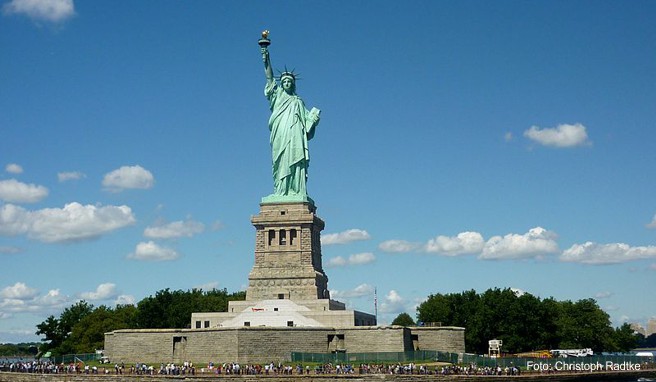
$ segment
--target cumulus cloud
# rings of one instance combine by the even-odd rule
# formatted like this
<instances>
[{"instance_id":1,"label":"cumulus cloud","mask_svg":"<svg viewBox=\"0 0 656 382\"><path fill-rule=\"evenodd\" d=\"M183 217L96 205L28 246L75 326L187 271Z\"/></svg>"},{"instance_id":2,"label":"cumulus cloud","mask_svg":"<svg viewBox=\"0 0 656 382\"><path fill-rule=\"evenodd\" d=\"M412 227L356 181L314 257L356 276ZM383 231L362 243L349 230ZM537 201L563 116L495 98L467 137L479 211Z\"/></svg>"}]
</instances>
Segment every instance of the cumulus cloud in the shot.
<instances>
[{"instance_id":1,"label":"cumulus cloud","mask_svg":"<svg viewBox=\"0 0 656 382\"><path fill-rule=\"evenodd\" d=\"M210 282L196 286L193 288L205 291L212 291L210 290L218 289L219 286L219 282L217 281L213 281L215 282Z\"/></svg>"},{"instance_id":2,"label":"cumulus cloud","mask_svg":"<svg viewBox=\"0 0 656 382\"><path fill-rule=\"evenodd\" d=\"M116 289L116 285L112 283L104 283L97 286L96 291L90 292L84 292L80 294L80 298L87 300L93 301L98 300L104 300L114 298L117 294Z\"/></svg>"},{"instance_id":3,"label":"cumulus cloud","mask_svg":"<svg viewBox=\"0 0 656 382\"><path fill-rule=\"evenodd\" d=\"M379 244L378 248L385 252L397 253L401 253L410 252L419 248L422 245L403 240L388 240Z\"/></svg>"},{"instance_id":4,"label":"cumulus cloud","mask_svg":"<svg viewBox=\"0 0 656 382\"><path fill-rule=\"evenodd\" d=\"M21 207L10 204L3 205L0 209L0 235L11 236L25 234L29 238L49 243L60 242L68 242L92 239L96 238L104 234L135 223L135 219L131 210L128 206L104 206L82 205L75 202L66 205L62 208L50 208L33 211L29 211Z\"/></svg>"},{"instance_id":5,"label":"cumulus cloud","mask_svg":"<svg viewBox=\"0 0 656 382\"><path fill-rule=\"evenodd\" d=\"M596 293L595 298L598 299L603 299L608 298L612 296L612 293L608 291L604 291Z\"/></svg>"},{"instance_id":6,"label":"cumulus cloud","mask_svg":"<svg viewBox=\"0 0 656 382\"><path fill-rule=\"evenodd\" d=\"M631 247L630 245L623 243L600 244L592 242L587 242L583 244L575 244L560 255L560 260L566 262L576 262L586 264L613 264L645 259L656 259L656 246L643 246Z\"/></svg>"},{"instance_id":7,"label":"cumulus cloud","mask_svg":"<svg viewBox=\"0 0 656 382\"><path fill-rule=\"evenodd\" d=\"M23 172L23 168L19 165L14 163L11 163L6 165L5 170L6 172L14 174L20 174Z\"/></svg>"},{"instance_id":8,"label":"cumulus cloud","mask_svg":"<svg viewBox=\"0 0 656 382\"><path fill-rule=\"evenodd\" d=\"M39 202L47 196L49 192L47 188L43 186L31 184L26 184L13 179L9 179L0 181L0 200L12 203L32 203Z\"/></svg>"},{"instance_id":9,"label":"cumulus cloud","mask_svg":"<svg viewBox=\"0 0 656 382\"><path fill-rule=\"evenodd\" d=\"M119 295L114 302L115 305L135 305L136 301L135 297L131 295Z\"/></svg>"},{"instance_id":10,"label":"cumulus cloud","mask_svg":"<svg viewBox=\"0 0 656 382\"><path fill-rule=\"evenodd\" d=\"M22 285L3 288L0 303L0 315L11 316L18 313L53 313L62 309L70 302L68 297L60 293L59 289L55 289L48 291L46 295L40 296L34 289Z\"/></svg>"},{"instance_id":11,"label":"cumulus cloud","mask_svg":"<svg viewBox=\"0 0 656 382\"><path fill-rule=\"evenodd\" d=\"M187 220L185 221L177 221L152 227L147 227L144 232L145 237L153 239L167 239L185 237L191 237L196 234L203 232L205 227L202 223L191 220Z\"/></svg>"},{"instance_id":12,"label":"cumulus cloud","mask_svg":"<svg viewBox=\"0 0 656 382\"><path fill-rule=\"evenodd\" d=\"M504 140L507 142L509 142L513 140L514 138L512 132L506 132L504 135Z\"/></svg>"},{"instance_id":13,"label":"cumulus cloud","mask_svg":"<svg viewBox=\"0 0 656 382\"><path fill-rule=\"evenodd\" d=\"M25 283L17 282L12 286L8 286L4 288L0 291L0 298L7 299L26 300L35 298L39 292L36 289L28 287Z\"/></svg>"},{"instance_id":14,"label":"cumulus cloud","mask_svg":"<svg viewBox=\"0 0 656 382\"><path fill-rule=\"evenodd\" d=\"M361 265L368 264L374 262L376 258L374 254L369 252L351 255L348 259L346 259L340 256L334 257L328 260L327 267L337 267L355 265Z\"/></svg>"},{"instance_id":15,"label":"cumulus cloud","mask_svg":"<svg viewBox=\"0 0 656 382\"><path fill-rule=\"evenodd\" d=\"M490 260L495 259L510 259L533 258L539 258L546 254L558 253L559 249L556 241L557 235L553 232L549 231L541 227L537 227L530 230L525 234L508 234L504 236L495 236L491 238L486 242L482 252L479 256L480 259Z\"/></svg>"},{"instance_id":16,"label":"cumulus cloud","mask_svg":"<svg viewBox=\"0 0 656 382\"><path fill-rule=\"evenodd\" d=\"M651 222L646 225L647 228L656 228L656 215L653 216L655 217L653 217Z\"/></svg>"},{"instance_id":17,"label":"cumulus cloud","mask_svg":"<svg viewBox=\"0 0 656 382\"><path fill-rule=\"evenodd\" d=\"M3 13L8 14L15 14L24 15L36 21L44 21L57 23L67 20L75 15L74 5L73 0L13 0L3 5Z\"/></svg>"},{"instance_id":18,"label":"cumulus cloud","mask_svg":"<svg viewBox=\"0 0 656 382\"><path fill-rule=\"evenodd\" d=\"M74 180L78 180L86 177L87 176L83 173L79 172L62 172L58 173L58 181L60 182L64 182Z\"/></svg>"},{"instance_id":19,"label":"cumulus cloud","mask_svg":"<svg viewBox=\"0 0 656 382\"><path fill-rule=\"evenodd\" d=\"M442 255L451 256L479 253L483 250L485 244L482 234L475 232L463 232L454 237L439 236L428 241L424 248L425 251L431 253L438 253Z\"/></svg>"},{"instance_id":20,"label":"cumulus cloud","mask_svg":"<svg viewBox=\"0 0 656 382\"><path fill-rule=\"evenodd\" d=\"M326 267L330 268L346 266L347 265L347 261L344 257L340 256L339 256L328 259L326 266Z\"/></svg>"},{"instance_id":21,"label":"cumulus cloud","mask_svg":"<svg viewBox=\"0 0 656 382\"><path fill-rule=\"evenodd\" d=\"M322 245L342 244L346 244L351 242L365 240L369 240L370 236L367 231L359 229L351 229L346 231L338 233L322 235L321 239Z\"/></svg>"},{"instance_id":22,"label":"cumulus cloud","mask_svg":"<svg viewBox=\"0 0 656 382\"><path fill-rule=\"evenodd\" d=\"M405 300L394 290L390 290L388 294L384 297L380 305L380 312L387 314L396 314L401 313L406 311Z\"/></svg>"},{"instance_id":23,"label":"cumulus cloud","mask_svg":"<svg viewBox=\"0 0 656 382\"><path fill-rule=\"evenodd\" d=\"M128 258L137 260L158 261L168 261L177 259L180 255L173 249L159 246L154 241L144 242L138 243L134 252L128 255Z\"/></svg>"},{"instance_id":24,"label":"cumulus cloud","mask_svg":"<svg viewBox=\"0 0 656 382\"><path fill-rule=\"evenodd\" d=\"M331 290L330 293L331 298L338 299L358 298L360 297L373 295L375 288L367 283L358 285L355 289L343 291L335 290Z\"/></svg>"},{"instance_id":25,"label":"cumulus cloud","mask_svg":"<svg viewBox=\"0 0 656 382\"><path fill-rule=\"evenodd\" d=\"M0 246L0 254L15 254L21 252L21 249L17 247L11 246Z\"/></svg>"},{"instance_id":26,"label":"cumulus cloud","mask_svg":"<svg viewBox=\"0 0 656 382\"><path fill-rule=\"evenodd\" d=\"M112 192L120 192L126 189L148 189L153 187L154 183L154 177L151 172L138 165L134 166L123 166L106 174L103 179L102 184L106 189Z\"/></svg>"},{"instance_id":27,"label":"cumulus cloud","mask_svg":"<svg viewBox=\"0 0 656 382\"><path fill-rule=\"evenodd\" d=\"M524 132L524 136L533 141L545 146L560 148L567 148L586 145L590 144L586 130L586 127L579 123L573 125L567 124L561 124L554 128L546 128L542 129L537 126L533 126Z\"/></svg>"}]
</instances>

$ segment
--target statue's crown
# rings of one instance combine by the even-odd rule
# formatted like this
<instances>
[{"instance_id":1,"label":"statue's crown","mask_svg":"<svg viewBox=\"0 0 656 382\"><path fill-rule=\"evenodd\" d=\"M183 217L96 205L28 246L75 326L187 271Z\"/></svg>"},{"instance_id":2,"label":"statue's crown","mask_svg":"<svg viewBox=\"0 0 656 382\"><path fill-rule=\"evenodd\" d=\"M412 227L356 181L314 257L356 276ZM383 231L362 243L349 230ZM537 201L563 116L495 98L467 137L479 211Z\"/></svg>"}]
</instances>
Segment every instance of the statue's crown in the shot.
<instances>
[{"instance_id":1,"label":"statue's crown","mask_svg":"<svg viewBox=\"0 0 656 382\"><path fill-rule=\"evenodd\" d=\"M297 76L297 75L298 74L294 73L294 69L290 70L287 69L287 67L285 67L285 70L281 72L280 71L280 75L279 79L281 80L286 77L288 77L292 78L293 81L296 82Z\"/></svg>"},{"instance_id":2,"label":"statue's crown","mask_svg":"<svg viewBox=\"0 0 656 382\"><path fill-rule=\"evenodd\" d=\"M286 77L290 77L295 81L296 79L295 74L293 72L285 71L280 74L280 80L281 80Z\"/></svg>"}]
</instances>

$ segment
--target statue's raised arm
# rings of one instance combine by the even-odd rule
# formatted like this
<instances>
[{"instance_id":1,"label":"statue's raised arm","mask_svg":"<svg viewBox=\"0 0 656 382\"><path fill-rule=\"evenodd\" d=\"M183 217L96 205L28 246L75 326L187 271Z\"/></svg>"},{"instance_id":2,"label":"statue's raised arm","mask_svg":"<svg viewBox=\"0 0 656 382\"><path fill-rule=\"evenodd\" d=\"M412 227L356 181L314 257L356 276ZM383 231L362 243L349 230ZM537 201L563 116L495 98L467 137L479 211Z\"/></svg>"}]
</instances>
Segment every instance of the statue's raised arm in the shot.
<instances>
[{"instance_id":1,"label":"statue's raised arm","mask_svg":"<svg viewBox=\"0 0 656 382\"><path fill-rule=\"evenodd\" d=\"M307 111L302 99L296 94L296 76L294 72L285 70L277 81L273 74L268 49L270 42L268 38L269 31L264 31L259 43L264 64L266 83L264 92L269 102L271 113L269 120L270 140L272 151L272 168L274 187L274 193L262 199L263 203L294 202L312 202L307 193L307 172L310 160L308 142L313 136L320 119L320 110L316 108Z\"/></svg>"},{"instance_id":2,"label":"statue's raised arm","mask_svg":"<svg viewBox=\"0 0 656 382\"><path fill-rule=\"evenodd\" d=\"M268 38L269 30L262 31L262 39L259 40L259 44L261 48L261 52L264 64L265 74L268 83L274 81L273 75L273 71L271 65L268 47L270 45L270 41Z\"/></svg>"}]
</instances>

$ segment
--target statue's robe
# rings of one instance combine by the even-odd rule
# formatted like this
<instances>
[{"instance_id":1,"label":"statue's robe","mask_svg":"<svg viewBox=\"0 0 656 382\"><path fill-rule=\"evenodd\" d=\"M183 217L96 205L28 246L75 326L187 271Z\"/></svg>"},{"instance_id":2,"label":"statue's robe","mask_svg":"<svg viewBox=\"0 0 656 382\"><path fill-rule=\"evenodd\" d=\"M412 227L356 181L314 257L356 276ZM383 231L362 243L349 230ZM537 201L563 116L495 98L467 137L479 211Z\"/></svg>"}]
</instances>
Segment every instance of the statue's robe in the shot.
<instances>
[{"instance_id":1,"label":"statue's robe","mask_svg":"<svg viewBox=\"0 0 656 382\"><path fill-rule=\"evenodd\" d=\"M274 80L265 86L265 95L270 102L271 115L269 120L270 140L272 151L272 169L274 184L274 195L307 195L306 183L309 160L308 140L312 139L317 124L309 119L310 112L306 108L301 98L294 94L287 94L282 87L277 85Z\"/></svg>"}]
</instances>

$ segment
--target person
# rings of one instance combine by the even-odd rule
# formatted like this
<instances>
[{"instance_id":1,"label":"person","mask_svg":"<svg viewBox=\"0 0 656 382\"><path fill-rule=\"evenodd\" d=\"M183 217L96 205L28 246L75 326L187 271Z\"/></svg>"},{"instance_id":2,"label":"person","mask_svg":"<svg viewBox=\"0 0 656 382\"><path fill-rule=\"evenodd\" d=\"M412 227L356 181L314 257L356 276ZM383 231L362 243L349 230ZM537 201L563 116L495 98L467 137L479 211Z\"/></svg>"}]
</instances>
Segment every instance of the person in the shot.
<instances>
[{"instance_id":1,"label":"person","mask_svg":"<svg viewBox=\"0 0 656 382\"><path fill-rule=\"evenodd\" d=\"M285 71L279 76L279 84L274 77L268 50L264 45L261 49L264 63L266 80L264 93L268 100L271 112L268 124L270 132L270 143L272 151L272 171L274 187L273 197L296 197L307 198L307 173L310 159L309 154L308 141L312 139L320 119L320 110L313 108L308 112L303 101L296 93L296 77L293 72Z\"/></svg>"}]
</instances>

